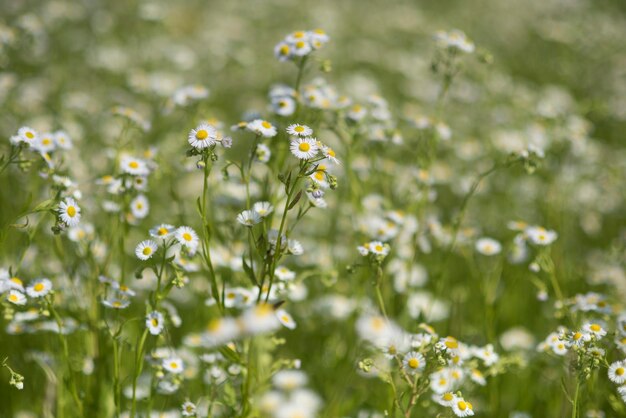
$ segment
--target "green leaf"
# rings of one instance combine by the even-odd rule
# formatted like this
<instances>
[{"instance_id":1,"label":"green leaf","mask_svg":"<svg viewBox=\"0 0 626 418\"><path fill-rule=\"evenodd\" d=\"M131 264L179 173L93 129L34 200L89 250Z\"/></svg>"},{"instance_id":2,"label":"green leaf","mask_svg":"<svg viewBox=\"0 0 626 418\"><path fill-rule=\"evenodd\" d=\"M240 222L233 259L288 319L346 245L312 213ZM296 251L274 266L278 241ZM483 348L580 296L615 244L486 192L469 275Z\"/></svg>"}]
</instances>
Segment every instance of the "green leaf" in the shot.
<instances>
[{"instance_id":1,"label":"green leaf","mask_svg":"<svg viewBox=\"0 0 626 418\"><path fill-rule=\"evenodd\" d=\"M300 199L302 195L302 190L300 190L296 196L289 205L288 208L288 210L290 210L297 204Z\"/></svg>"},{"instance_id":2,"label":"green leaf","mask_svg":"<svg viewBox=\"0 0 626 418\"><path fill-rule=\"evenodd\" d=\"M240 363L241 361L239 354L230 348L226 346L222 347L218 350L225 357L231 361L236 363Z\"/></svg>"},{"instance_id":3,"label":"green leaf","mask_svg":"<svg viewBox=\"0 0 626 418\"><path fill-rule=\"evenodd\" d=\"M246 263L245 256L242 255L242 257L243 267L246 274L250 279L252 283L256 286L258 286L258 283L254 274L254 272L252 268Z\"/></svg>"}]
</instances>

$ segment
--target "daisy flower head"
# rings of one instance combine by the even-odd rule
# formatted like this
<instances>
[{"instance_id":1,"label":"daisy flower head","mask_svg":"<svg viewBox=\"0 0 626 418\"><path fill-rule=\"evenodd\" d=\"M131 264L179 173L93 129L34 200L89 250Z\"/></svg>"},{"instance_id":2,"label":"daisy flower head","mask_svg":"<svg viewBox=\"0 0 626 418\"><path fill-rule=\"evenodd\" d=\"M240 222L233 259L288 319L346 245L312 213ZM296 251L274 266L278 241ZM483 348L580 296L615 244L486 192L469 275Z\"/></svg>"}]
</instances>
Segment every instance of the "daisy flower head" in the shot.
<instances>
[{"instance_id":1,"label":"daisy flower head","mask_svg":"<svg viewBox=\"0 0 626 418\"><path fill-rule=\"evenodd\" d=\"M106 299L102 301L103 305L110 308L115 309L123 309L127 308L130 304L130 301L126 299L112 298L110 299Z\"/></svg>"},{"instance_id":2,"label":"daisy flower head","mask_svg":"<svg viewBox=\"0 0 626 418\"><path fill-rule=\"evenodd\" d=\"M182 245L194 251L198 246L199 240L197 233L191 228L187 226L182 226L177 228L175 232L175 237L178 242Z\"/></svg>"},{"instance_id":3,"label":"daisy flower head","mask_svg":"<svg viewBox=\"0 0 626 418\"><path fill-rule=\"evenodd\" d=\"M457 398L452 406L452 410L457 417L465 417L474 415L473 408L472 404L460 397Z\"/></svg>"},{"instance_id":4,"label":"daisy flower head","mask_svg":"<svg viewBox=\"0 0 626 418\"><path fill-rule=\"evenodd\" d=\"M296 328L296 324L292 316L286 311L282 309L277 309L279 310L276 310L275 314L280 323L284 326L289 329L294 329Z\"/></svg>"},{"instance_id":5,"label":"daisy flower head","mask_svg":"<svg viewBox=\"0 0 626 418\"><path fill-rule=\"evenodd\" d=\"M310 159L316 156L319 149L317 143L317 141L313 138L303 138L297 137L292 140L290 145L290 149L292 153L295 157L299 159L304 160Z\"/></svg>"},{"instance_id":6,"label":"daisy flower head","mask_svg":"<svg viewBox=\"0 0 626 418\"><path fill-rule=\"evenodd\" d=\"M271 152L268 146L264 144L258 144L256 149L255 152L255 156L256 160L262 163L266 163L270 160L271 156Z\"/></svg>"},{"instance_id":7,"label":"daisy flower head","mask_svg":"<svg viewBox=\"0 0 626 418\"><path fill-rule=\"evenodd\" d=\"M313 132L313 130L309 127L305 125L295 124L291 124L286 128L287 133L293 136L306 137L311 136Z\"/></svg>"},{"instance_id":8,"label":"daisy flower head","mask_svg":"<svg viewBox=\"0 0 626 418\"><path fill-rule=\"evenodd\" d=\"M277 134L277 130L275 126L274 126L269 122L261 119L257 119L247 124L247 129L255 133L264 137L273 137Z\"/></svg>"},{"instance_id":9,"label":"daisy flower head","mask_svg":"<svg viewBox=\"0 0 626 418\"><path fill-rule=\"evenodd\" d=\"M611 381L619 385L626 383L626 361L622 360L623 361L618 361L611 364L608 369L608 376Z\"/></svg>"},{"instance_id":10,"label":"daisy flower head","mask_svg":"<svg viewBox=\"0 0 626 418\"><path fill-rule=\"evenodd\" d=\"M280 323L275 314L273 306L267 303L262 303L245 311L240 318L240 326L245 333L254 335L274 331L280 327Z\"/></svg>"},{"instance_id":11,"label":"daisy flower head","mask_svg":"<svg viewBox=\"0 0 626 418\"><path fill-rule=\"evenodd\" d=\"M526 229L526 234L531 242L536 245L542 246L546 246L551 244L557 239L558 235L555 231L549 230L542 227L533 226Z\"/></svg>"},{"instance_id":12,"label":"daisy flower head","mask_svg":"<svg viewBox=\"0 0 626 418\"><path fill-rule=\"evenodd\" d=\"M145 176L149 174L149 169L147 164L144 160L130 156L124 155L120 160L120 168L122 172L133 175Z\"/></svg>"},{"instance_id":13,"label":"daisy flower head","mask_svg":"<svg viewBox=\"0 0 626 418\"><path fill-rule=\"evenodd\" d=\"M288 116L292 115L295 111L296 107L296 101L291 97L277 97L271 99L271 105L273 112L279 115L284 116Z\"/></svg>"},{"instance_id":14,"label":"daisy flower head","mask_svg":"<svg viewBox=\"0 0 626 418\"><path fill-rule=\"evenodd\" d=\"M587 323L583 325L583 330L584 332L594 336L598 339L602 338L603 337L607 334L607 332L600 324L596 323Z\"/></svg>"},{"instance_id":15,"label":"daisy flower head","mask_svg":"<svg viewBox=\"0 0 626 418\"><path fill-rule=\"evenodd\" d=\"M72 141L70 137L66 132L61 130L62 131L57 131L52 134L53 135L56 146L62 149L68 150L72 148Z\"/></svg>"},{"instance_id":16,"label":"daisy flower head","mask_svg":"<svg viewBox=\"0 0 626 418\"><path fill-rule=\"evenodd\" d=\"M404 356L403 361L403 366L406 372L410 374L415 374L422 371L425 367L426 364L425 359L422 354L414 351L411 351Z\"/></svg>"},{"instance_id":17,"label":"daisy flower head","mask_svg":"<svg viewBox=\"0 0 626 418\"><path fill-rule=\"evenodd\" d=\"M166 224L160 224L150 229L149 232L150 236L154 238L158 238L163 240L169 237L174 232L176 228L172 225Z\"/></svg>"},{"instance_id":18,"label":"daisy flower head","mask_svg":"<svg viewBox=\"0 0 626 418\"><path fill-rule=\"evenodd\" d=\"M245 210L237 215L237 221L244 226L251 227L261 222L261 216L254 210Z\"/></svg>"},{"instance_id":19,"label":"daisy flower head","mask_svg":"<svg viewBox=\"0 0 626 418\"><path fill-rule=\"evenodd\" d=\"M62 222L71 227L76 226L80 222L81 214L81 210L73 198L68 197L63 201L61 201L59 205L58 210L59 215Z\"/></svg>"},{"instance_id":20,"label":"daisy flower head","mask_svg":"<svg viewBox=\"0 0 626 418\"><path fill-rule=\"evenodd\" d=\"M25 305L27 300L25 295L21 292L17 290L10 290L7 296L7 300L13 304L18 305Z\"/></svg>"},{"instance_id":21,"label":"daisy flower head","mask_svg":"<svg viewBox=\"0 0 626 418\"><path fill-rule=\"evenodd\" d=\"M134 217L138 219L142 219L148 216L150 206L148 200L146 196L141 194L135 197L130 203L131 212Z\"/></svg>"},{"instance_id":22,"label":"daisy flower head","mask_svg":"<svg viewBox=\"0 0 626 418\"><path fill-rule=\"evenodd\" d=\"M291 47L293 55L301 57L307 55L311 53L313 49L311 44L308 39L299 39L295 40L291 43Z\"/></svg>"},{"instance_id":23,"label":"daisy flower head","mask_svg":"<svg viewBox=\"0 0 626 418\"><path fill-rule=\"evenodd\" d=\"M187 417L192 417L196 416L196 411L197 409L195 404L189 401L187 401L182 404L181 409L182 416Z\"/></svg>"},{"instance_id":24,"label":"daisy flower head","mask_svg":"<svg viewBox=\"0 0 626 418\"><path fill-rule=\"evenodd\" d=\"M438 395L434 395L434 400L439 404L443 406L452 407L456 401L457 397L454 393L450 392L445 392L442 394Z\"/></svg>"},{"instance_id":25,"label":"daisy flower head","mask_svg":"<svg viewBox=\"0 0 626 418\"><path fill-rule=\"evenodd\" d=\"M46 278L42 278L37 280L26 289L26 292L30 298L38 298L43 297L50 293L52 289L52 284L50 280Z\"/></svg>"},{"instance_id":26,"label":"daisy flower head","mask_svg":"<svg viewBox=\"0 0 626 418\"><path fill-rule=\"evenodd\" d=\"M318 28L308 32L309 38L312 45L314 49L318 49L328 42L329 42L330 38L324 30Z\"/></svg>"},{"instance_id":27,"label":"daisy flower head","mask_svg":"<svg viewBox=\"0 0 626 418\"><path fill-rule=\"evenodd\" d=\"M163 359L162 364L163 368L167 371L173 374L181 374L184 370L184 365L183 360L177 357L170 357Z\"/></svg>"},{"instance_id":28,"label":"daisy flower head","mask_svg":"<svg viewBox=\"0 0 626 418\"><path fill-rule=\"evenodd\" d=\"M201 150L209 147L216 144L217 131L214 127L207 123L203 122L189 132L188 137L188 142L193 148Z\"/></svg>"},{"instance_id":29,"label":"daisy flower head","mask_svg":"<svg viewBox=\"0 0 626 418\"><path fill-rule=\"evenodd\" d=\"M137 245L135 250L135 254L137 258L143 261L150 259L157 250L158 248L158 244L152 240L144 240Z\"/></svg>"},{"instance_id":30,"label":"daisy flower head","mask_svg":"<svg viewBox=\"0 0 626 418\"><path fill-rule=\"evenodd\" d=\"M271 204L270 202L264 201L260 201L262 202L257 202L253 205L253 209L260 217L264 218L268 216L273 212L274 208Z\"/></svg>"},{"instance_id":31,"label":"daisy flower head","mask_svg":"<svg viewBox=\"0 0 626 418\"><path fill-rule=\"evenodd\" d=\"M280 61L286 61L292 58L292 49L288 42L280 41L274 48L274 54L276 58Z\"/></svg>"},{"instance_id":32,"label":"daisy flower head","mask_svg":"<svg viewBox=\"0 0 626 418\"><path fill-rule=\"evenodd\" d=\"M34 148L38 150L39 152L44 153L50 152L55 149L56 145L53 134L51 133L45 133L40 135L36 143L33 144Z\"/></svg>"},{"instance_id":33,"label":"daisy flower head","mask_svg":"<svg viewBox=\"0 0 626 418\"><path fill-rule=\"evenodd\" d=\"M31 146L36 144L39 136L35 130L29 127L24 126L19 129L17 133L18 142L23 142Z\"/></svg>"},{"instance_id":34,"label":"daisy flower head","mask_svg":"<svg viewBox=\"0 0 626 418\"><path fill-rule=\"evenodd\" d=\"M496 255L500 253L502 248L499 242L491 238L485 237L486 238L481 238L476 241L476 249L479 253L483 255L488 256Z\"/></svg>"},{"instance_id":35,"label":"daisy flower head","mask_svg":"<svg viewBox=\"0 0 626 418\"><path fill-rule=\"evenodd\" d=\"M340 164L340 161L336 158L336 154L334 150L331 148L325 145L321 146L322 153L326 158L327 159L335 164Z\"/></svg>"},{"instance_id":36,"label":"daisy flower head","mask_svg":"<svg viewBox=\"0 0 626 418\"><path fill-rule=\"evenodd\" d=\"M164 317L160 312L156 311L151 311L146 317L146 325L151 335L159 335L162 331L164 327Z\"/></svg>"}]
</instances>

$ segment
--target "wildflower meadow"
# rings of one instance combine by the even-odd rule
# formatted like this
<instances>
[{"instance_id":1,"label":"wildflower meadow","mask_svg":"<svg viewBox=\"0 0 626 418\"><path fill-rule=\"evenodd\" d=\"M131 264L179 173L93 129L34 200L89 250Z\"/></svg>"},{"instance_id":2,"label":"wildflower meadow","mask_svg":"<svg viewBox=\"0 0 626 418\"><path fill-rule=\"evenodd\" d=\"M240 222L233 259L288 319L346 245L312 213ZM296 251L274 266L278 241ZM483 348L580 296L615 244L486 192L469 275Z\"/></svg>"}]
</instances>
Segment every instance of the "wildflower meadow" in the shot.
<instances>
[{"instance_id":1,"label":"wildflower meadow","mask_svg":"<svg viewBox=\"0 0 626 418\"><path fill-rule=\"evenodd\" d=\"M142 417L395 418L405 417L580 418L626 417L626 4L621 0L400 0L206 1L0 0L0 418Z\"/></svg>"}]
</instances>

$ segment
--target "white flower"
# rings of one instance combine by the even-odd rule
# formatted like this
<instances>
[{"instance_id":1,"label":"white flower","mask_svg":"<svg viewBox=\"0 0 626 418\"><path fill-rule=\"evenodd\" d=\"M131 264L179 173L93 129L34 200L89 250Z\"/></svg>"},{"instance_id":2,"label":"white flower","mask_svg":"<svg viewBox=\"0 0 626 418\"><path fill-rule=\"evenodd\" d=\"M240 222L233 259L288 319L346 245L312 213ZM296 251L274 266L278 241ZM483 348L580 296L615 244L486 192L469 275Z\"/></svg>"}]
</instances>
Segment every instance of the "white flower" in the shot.
<instances>
[{"instance_id":1,"label":"white flower","mask_svg":"<svg viewBox=\"0 0 626 418\"><path fill-rule=\"evenodd\" d=\"M207 123L202 123L190 131L188 135L188 141L190 145L194 148L199 149L204 149L216 144L217 132L215 128Z\"/></svg>"},{"instance_id":2,"label":"white flower","mask_svg":"<svg viewBox=\"0 0 626 418\"><path fill-rule=\"evenodd\" d=\"M184 370L184 364L182 359L175 357L171 357L163 359L162 364L163 368L167 371L174 374L181 374Z\"/></svg>"},{"instance_id":3,"label":"white flower","mask_svg":"<svg viewBox=\"0 0 626 418\"><path fill-rule=\"evenodd\" d=\"M304 372L297 370L281 370L272 375L272 382L275 387L284 391L291 391L298 388L305 386L308 382L307 376Z\"/></svg>"},{"instance_id":4,"label":"white flower","mask_svg":"<svg viewBox=\"0 0 626 418\"><path fill-rule=\"evenodd\" d=\"M68 197L63 201L59 203L58 212L62 222L71 227L78 225L81 217L80 208L76 203L74 199Z\"/></svg>"},{"instance_id":5,"label":"white flower","mask_svg":"<svg viewBox=\"0 0 626 418\"><path fill-rule=\"evenodd\" d=\"M314 138L298 138L293 139L290 144L290 150L293 155L297 158L302 160L309 159L315 157L319 150L317 142Z\"/></svg>"},{"instance_id":6,"label":"white flower","mask_svg":"<svg viewBox=\"0 0 626 418\"><path fill-rule=\"evenodd\" d=\"M292 124L288 126L286 130L290 135L295 136L304 137L308 137L312 135L313 131L311 128L305 125L296 124Z\"/></svg>"},{"instance_id":7,"label":"white flower","mask_svg":"<svg viewBox=\"0 0 626 418\"><path fill-rule=\"evenodd\" d=\"M187 401L182 404L181 408L182 412L182 416L189 417L197 416L196 415L196 405L189 401Z\"/></svg>"},{"instance_id":8,"label":"white flower","mask_svg":"<svg viewBox=\"0 0 626 418\"><path fill-rule=\"evenodd\" d=\"M197 233L191 228L187 226L182 226L175 230L175 236L178 242L182 245L194 251L198 247L199 239Z\"/></svg>"},{"instance_id":9,"label":"white flower","mask_svg":"<svg viewBox=\"0 0 626 418\"><path fill-rule=\"evenodd\" d=\"M103 305L110 308L117 309L123 309L127 308L130 304L130 301L126 299L113 298L111 299L106 299L102 301Z\"/></svg>"},{"instance_id":10,"label":"white flower","mask_svg":"<svg viewBox=\"0 0 626 418\"><path fill-rule=\"evenodd\" d=\"M463 398L457 397L452 407L453 411L457 417L465 417L474 415L472 404L464 400Z\"/></svg>"},{"instance_id":11,"label":"white flower","mask_svg":"<svg viewBox=\"0 0 626 418\"><path fill-rule=\"evenodd\" d=\"M10 290L7 296L7 300L12 303L16 305L25 305L27 300L24 294L21 292L17 290Z\"/></svg>"},{"instance_id":12,"label":"white flower","mask_svg":"<svg viewBox=\"0 0 626 418\"><path fill-rule=\"evenodd\" d=\"M551 244L557 239L558 235L555 231L549 230L544 229L546 228L533 226L526 229L526 234L531 242L536 245L546 246Z\"/></svg>"},{"instance_id":13,"label":"white flower","mask_svg":"<svg viewBox=\"0 0 626 418\"><path fill-rule=\"evenodd\" d=\"M55 149L56 145L53 134L49 133L45 133L40 135L37 141L33 145L35 149L42 153L45 153L53 151Z\"/></svg>"},{"instance_id":14,"label":"white flower","mask_svg":"<svg viewBox=\"0 0 626 418\"><path fill-rule=\"evenodd\" d=\"M25 126L20 128L17 133L18 142L23 142L28 144L32 146L36 144L38 140L38 136L37 132L33 129Z\"/></svg>"},{"instance_id":15,"label":"white flower","mask_svg":"<svg viewBox=\"0 0 626 418\"><path fill-rule=\"evenodd\" d=\"M257 119L247 124L247 129L255 133L264 137L274 137L277 133L276 127L267 121L259 119Z\"/></svg>"},{"instance_id":16,"label":"white flower","mask_svg":"<svg viewBox=\"0 0 626 418\"><path fill-rule=\"evenodd\" d=\"M157 243L151 240L144 240L138 244L135 250L135 254L138 259L143 260L147 260L151 258L158 248Z\"/></svg>"},{"instance_id":17,"label":"white flower","mask_svg":"<svg viewBox=\"0 0 626 418\"><path fill-rule=\"evenodd\" d=\"M133 175L145 176L149 174L149 170L148 166L146 162L140 159L129 156L123 156L120 160L120 169L124 172Z\"/></svg>"},{"instance_id":18,"label":"white flower","mask_svg":"<svg viewBox=\"0 0 626 418\"><path fill-rule=\"evenodd\" d=\"M168 238L171 234L171 233L175 231L175 227L173 225L165 224L161 224L156 226L149 230L149 235L155 238L165 239Z\"/></svg>"},{"instance_id":19,"label":"white flower","mask_svg":"<svg viewBox=\"0 0 626 418\"><path fill-rule=\"evenodd\" d=\"M255 152L255 156L258 161L263 163L267 163L270 159L271 155L271 151L267 145L263 144L258 144L256 149Z\"/></svg>"},{"instance_id":20,"label":"white flower","mask_svg":"<svg viewBox=\"0 0 626 418\"><path fill-rule=\"evenodd\" d=\"M52 288L52 284L50 280L46 278L36 280L31 286L27 287L26 292L29 297L33 298L44 297L50 292Z\"/></svg>"},{"instance_id":21,"label":"white flower","mask_svg":"<svg viewBox=\"0 0 626 418\"><path fill-rule=\"evenodd\" d=\"M53 133L53 134L55 142L58 147L63 149L68 150L72 148L72 143L71 139L68 134L64 131L57 131Z\"/></svg>"},{"instance_id":22,"label":"white flower","mask_svg":"<svg viewBox=\"0 0 626 418\"><path fill-rule=\"evenodd\" d=\"M253 205L253 209L260 217L264 218L271 214L273 212L274 208L270 203L271 202L263 201L261 202L257 202Z\"/></svg>"},{"instance_id":23,"label":"white flower","mask_svg":"<svg viewBox=\"0 0 626 418\"><path fill-rule=\"evenodd\" d=\"M237 215L237 221L243 225L249 227L251 227L261 222L261 217L256 211L252 210L246 210Z\"/></svg>"},{"instance_id":24,"label":"white flower","mask_svg":"<svg viewBox=\"0 0 626 418\"><path fill-rule=\"evenodd\" d=\"M148 215L149 211L149 202L145 195L141 194L135 197L130 203L131 212L134 217L138 219L143 219Z\"/></svg>"},{"instance_id":25,"label":"white flower","mask_svg":"<svg viewBox=\"0 0 626 418\"><path fill-rule=\"evenodd\" d=\"M164 317L160 312L156 311L151 311L146 317L146 325L151 335L157 335L161 333L164 327Z\"/></svg>"},{"instance_id":26,"label":"white flower","mask_svg":"<svg viewBox=\"0 0 626 418\"><path fill-rule=\"evenodd\" d=\"M583 325L583 331L586 333L593 335L597 338L599 339L606 335L607 331L599 324L595 323L587 323Z\"/></svg>"},{"instance_id":27,"label":"white flower","mask_svg":"<svg viewBox=\"0 0 626 418\"><path fill-rule=\"evenodd\" d=\"M280 323L276 316L272 305L266 303L262 303L245 311L239 319L240 326L245 333L254 335L274 331L280 327Z\"/></svg>"},{"instance_id":28,"label":"white flower","mask_svg":"<svg viewBox=\"0 0 626 418\"><path fill-rule=\"evenodd\" d=\"M420 353L412 351L406 354L403 359L403 366L406 372L410 374L415 374L422 371L425 367L426 364L425 359Z\"/></svg>"},{"instance_id":29,"label":"white flower","mask_svg":"<svg viewBox=\"0 0 626 418\"><path fill-rule=\"evenodd\" d=\"M289 313L282 309L278 309L275 313L276 316L282 325L289 329L294 329L296 328L296 324L292 317Z\"/></svg>"},{"instance_id":30,"label":"white flower","mask_svg":"<svg viewBox=\"0 0 626 418\"><path fill-rule=\"evenodd\" d=\"M621 385L626 383L626 361L618 361L611 364L608 370L608 376L611 381L617 384Z\"/></svg>"},{"instance_id":31,"label":"white flower","mask_svg":"<svg viewBox=\"0 0 626 418\"><path fill-rule=\"evenodd\" d=\"M479 238L476 243L476 250L480 253L487 256L498 255L501 251L501 244L497 241L493 239L489 238Z\"/></svg>"}]
</instances>

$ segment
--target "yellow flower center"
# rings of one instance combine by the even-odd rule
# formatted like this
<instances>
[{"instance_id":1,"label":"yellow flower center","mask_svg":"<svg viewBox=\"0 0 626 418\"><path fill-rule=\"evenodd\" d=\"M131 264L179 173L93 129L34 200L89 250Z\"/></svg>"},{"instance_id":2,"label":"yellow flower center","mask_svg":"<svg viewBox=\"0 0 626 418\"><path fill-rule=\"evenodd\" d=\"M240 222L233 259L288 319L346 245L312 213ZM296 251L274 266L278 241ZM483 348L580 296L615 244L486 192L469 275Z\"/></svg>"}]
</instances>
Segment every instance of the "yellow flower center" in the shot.
<instances>
[{"instance_id":1,"label":"yellow flower center","mask_svg":"<svg viewBox=\"0 0 626 418\"><path fill-rule=\"evenodd\" d=\"M16 277L13 277L9 280L16 284L21 286L22 284L23 286L23 283L20 278Z\"/></svg>"},{"instance_id":2,"label":"yellow flower center","mask_svg":"<svg viewBox=\"0 0 626 418\"><path fill-rule=\"evenodd\" d=\"M299 41L295 44L296 48L300 49L305 47L305 42L301 41Z\"/></svg>"},{"instance_id":3,"label":"yellow flower center","mask_svg":"<svg viewBox=\"0 0 626 418\"><path fill-rule=\"evenodd\" d=\"M449 349L454 349L458 348L458 343L455 338L449 337L447 338L445 342L446 347L451 348Z\"/></svg>"},{"instance_id":4,"label":"yellow flower center","mask_svg":"<svg viewBox=\"0 0 626 418\"><path fill-rule=\"evenodd\" d=\"M197 130L195 137L199 140L204 140L208 137L208 133L206 130L202 129L198 131Z\"/></svg>"},{"instance_id":5,"label":"yellow flower center","mask_svg":"<svg viewBox=\"0 0 626 418\"><path fill-rule=\"evenodd\" d=\"M438 383L439 383L440 386L445 386L447 384L447 380L443 378L441 378Z\"/></svg>"},{"instance_id":6,"label":"yellow flower center","mask_svg":"<svg viewBox=\"0 0 626 418\"><path fill-rule=\"evenodd\" d=\"M26 134L25 134L27 138L32 139L34 138L34 134L33 133L29 131L30 132L26 132Z\"/></svg>"},{"instance_id":7,"label":"yellow flower center","mask_svg":"<svg viewBox=\"0 0 626 418\"><path fill-rule=\"evenodd\" d=\"M158 325L158 320L156 318L152 318L151 321L151 323L153 327L157 327Z\"/></svg>"},{"instance_id":8,"label":"yellow flower center","mask_svg":"<svg viewBox=\"0 0 626 418\"><path fill-rule=\"evenodd\" d=\"M122 305L120 301L114 301L112 304L112 306L118 308L116 307L121 307L121 305Z\"/></svg>"},{"instance_id":9,"label":"yellow flower center","mask_svg":"<svg viewBox=\"0 0 626 418\"><path fill-rule=\"evenodd\" d=\"M18 300L18 296L16 294L12 294L9 296L9 300L12 302L17 302Z\"/></svg>"},{"instance_id":10,"label":"yellow flower center","mask_svg":"<svg viewBox=\"0 0 626 418\"><path fill-rule=\"evenodd\" d=\"M186 232L182 236L185 241L192 241L192 237L191 234Z\"/></svg>"},{"instance_id":11,"label":"yellow flower center","mask_svg":"<svg viewBox=\"0 0 626 418\"><path fill-rule=\"evenodd\" d=\"M299 144L299 150L303 152L306 152L310 150L310 144L307 143L307 142L303 142Z\"/></svg>"},{"instance_id":12,"label":"yellow flower center","mask_svg":"<svg viewBox=\"0 0 626 418\"><path fill-rule=\"evenodd\" d=\"M44 285L41 283L36 283L33 287L33 289L37 292L42 292L40 291L44 290Z\"/></svg>"},{"instance_id":13,"label":"yellow flower center","mask_svg":"<svg viewBox=\"0 0 626 418\"><path fill-rule=\"evenodd\" d=\"M573 339L575 340L579 340L583 335L581 332L577 332L573 335Z\"/></svg>"},{"instance_id":14,"label":"yellow flower center","mask_svg":"<svg viewBox=\"0 0 626 418\"><path fill-rule=\"evenodd\" d=\"M289 47L287 45L283 45L279 50L279 51L281 55L288 55L289 53Z\"/></svg>"},{"instance_id":15,"label":"yellow flower center","mask_svg":"<svg viewBox=\"0 0 626 418\"><path fill-rule=\"evenodd\" d=\"M162 227L158 229L158 235L165 235L169 232L168 231L166 228Z\"/></svg>"},{"instance_id":16,"label":"yellow flower center","mask_svg":"<svg viewBox=\"0 0 626 418\"><path fill-rule=\"evenodd\" d=\"M617 368L615 372L617 374L615 375L621 376L625 374L625 369L622 367L618 367L620 368Z\"/></svg>"},{"instance_id":17,"label":"yellow flower center","mask_svg":"<svg viewBox=\"0 0 626 418\"><path fill-rule=\"evenodd\" d=\"M265 121L264 121L260 124L266 129L270 129L272 126L269 122Z\"/></svg>"},{"instance_id":18,"label":"yellow flower center","mask_svg":"<svg viewBox=\"0 0 626 418\"><path fill-rule=\"evenodd\" d=\"M175 362L170 362L170 368L175 369L179 368L178 367L178 364Z\"/></svg>"},{"instance_id":19,"label":"yellow flower center","mask_svg":"<svg viewBox=\"0 0 626 418\"><path fill-rule=\"evenodd\" d=\"M376 251L381 252L383 250L383 246L381 245L376 245L375 248Z\"/></svg>"},{"instance_id":20,"label":"yellow flower center","mask_svg":"<svg viewBox=\"0 0 626 418\"><path fill-rule=\"evenodd\" d=\"M76 214L76 208L73 206L69 206L67 209L67 215L71 217L74 217Z\"/></svg>"},{"instance_id":21,"label":"yellow flower center","mask_svg":"<svg viewBox=\"0 0 626 418\"><path fill-rule=\"evenodd\" d=\"M337 154L333 151L335 150L330 149L329 148L327 152L330 157L335 157L336 155Z\"/></svg>"},{"instance_id":22,"label":"yellow flower center","mask_svg":"<svg viewBox=\"0 0 626 418\"><path fill-rule=\"evenodd\" d=\"M591 326L590 324L590 329L595 332L598 332L602 330L601 326L597 324L592 324Z\"/></svg>"},{"instance_id":23,"label":"yellow flower center","mask_svg":"<svg viewBox=\"0 0 626 418\"><path fill-rule=\"evenodd\" d=\"M294 132L295 131L300 133L304 131L304 127L302 126L297 126L294 128Z\"/></svg>"},{"instance_id":24,"label":"yellow flower center","mask_svg":"<svg viewBox=\"0 0 626 418\"><path fill-rule=\"evenodd\" d=\"M379 331L384 328L384 322L382 318L377 317L372 319L372 323L371 324L374 330Z\"/></svg>"},{"instance_id":25,"label":"yellow flower center","mask_svg":"<svg viewBox=\"0 0 626 418\"><path fill-rule=\"evenodd\" d=\"M48 138L44 138L42 141L42 144L47 145L49 145L51 142L52 141Z\"/></svg>"},{"instance_id":26,"label":"yellow flower center","mask_svg":"<svg viewBox=\"0 0 626 418\"><path fill-rule=\"evenodd\" d=\"M284 315L282 315L281 318L283 322L290 322L290 320L288 316Z\"/></svg>"},{"instance_id":27,"label":"yellow flower center","mask_svg":"<svg viewBox=\"0 0 626 418\"><path fill-rule=\"evenodd\" d=\"M415 358L411 358L408 362L409 367L413 369L415 369L419 367L419 360Z\"/></svg>"},{"instance_id":28,"label":"yellow flower center","mask_svg":"<svg viewBox=\"0 0 626 418\"><path fill-rule=\"evenodd\" d=\"M146 255L146 256L151 254L152 252L152 248L150 247L145 247L142 251L143 254Z\"/></svg>"},{"instance_id":29,"label":"yellow flower center","mask_svg":"<svg viewBox=\"0 0 626 418\"><path fill-rule=\"evenodd\" d=\"M451 401L454 397L452 393L448 392L447 392L442 395L442 399L445 401Z\"/></svg>"},{"instance_id":30,"label":"yellow flower center","mask_svg":"<svg viewBox=\"0 0 626 418\"><path fill-rule=\"evenodd\" d=\"M457 404L458 409L462 411L465 411L467 409L467 405L466 402L462 401L459 401Z\"/></svg>"},{"instance_id":31,"label":"yellow flower center","mask_svg":"<svg viewBox=\"0 0 626 418\"><path fill-rule=\"evenodd\" d=\"M132 161L129 163L129 167L133 169L137 169L139 166L138 162L134 161Z\"/></svg>"}]
</instances>

